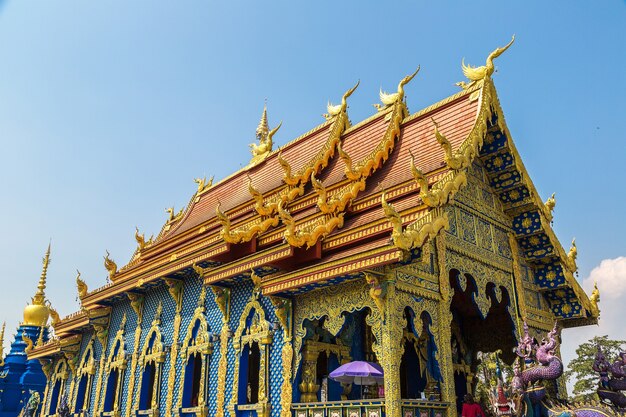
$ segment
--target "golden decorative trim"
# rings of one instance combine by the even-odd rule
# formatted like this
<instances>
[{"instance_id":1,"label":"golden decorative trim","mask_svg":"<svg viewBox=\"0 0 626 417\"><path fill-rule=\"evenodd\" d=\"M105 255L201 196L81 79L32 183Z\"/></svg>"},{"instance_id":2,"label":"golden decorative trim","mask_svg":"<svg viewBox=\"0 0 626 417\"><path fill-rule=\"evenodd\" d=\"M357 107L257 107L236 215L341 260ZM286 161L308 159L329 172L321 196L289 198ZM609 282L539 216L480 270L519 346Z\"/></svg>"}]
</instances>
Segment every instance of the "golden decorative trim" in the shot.
<instances>
[{"instance_id":1,"label":"golden decorative trim","mask_svg":"<svg viewBox=\"0 0 626 417\"><path fill-rule=\"evenodd\" d=\"M449 223L447 213L441 213L440 209L430 211L426 213L417 220L403 229L403 226L401 217L391 204L387 203L384 191L381 197L381 201L385 215L391 223L393 227L392 237L394 245L399 248L408 251L414 248L420 248L430 239L434 238L443 230L449 230Z\"/></svg>"},{"instance_id":2,"label":"golden decorative trim","mask_svg":"<svg viewBox=\"0 0 626 417\"><path fill-rule=\"evenodd\" d=\"M320 238L322 239L330 234L336 228L343 226L344 218L344 212L337 215L326 215L322 217L318 217L316 222L302 229L296 231L295 226L295 221L288 211L279 204L278 212L281 219L285 226L284 238L291 246L298 247L307 246L307 249L315 245Z\"/></svg>"},{"instance_id":3,"label":"golden decorative trim","mask_svg":"<svg viewBox=\"0 0 626 417\"><path fill-rule=\"evenodd\" d=\"M341 259L317 265L307 268L281 275L272 276L263 283L263 294L268 295L295 288L311 283L346 274L355 274L361 270L371 268L402 259L402 253L396 248L386 246L354 255L345 259Z\"/></svg>"}]
</instances>

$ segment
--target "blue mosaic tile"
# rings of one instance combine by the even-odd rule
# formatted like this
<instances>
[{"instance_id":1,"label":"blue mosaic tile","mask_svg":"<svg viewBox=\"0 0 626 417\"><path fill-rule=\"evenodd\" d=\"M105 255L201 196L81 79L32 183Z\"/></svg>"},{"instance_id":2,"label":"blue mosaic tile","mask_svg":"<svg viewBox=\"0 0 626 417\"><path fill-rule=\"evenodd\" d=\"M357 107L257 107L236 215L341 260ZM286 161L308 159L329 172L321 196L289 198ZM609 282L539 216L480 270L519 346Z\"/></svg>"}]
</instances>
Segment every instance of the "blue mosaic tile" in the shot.
<instances>
[{"instance_id":1,"label":"blue mosaic tile","mask_svg":"<svg viewBox=\"0 0 626 417\"><path fill-rule=\"evenodd\" d=\"M500 200L504 203L511 204L516 203L522 201L530 196L530 194L526 186L520 186L503 192L499 194Z\"/></svg>"},{"instance_id":2,"label":"blue mosaic tile","mask_svg":"<svg viewBox=\"0 0 626 417\"><path fill-rule=\"evenodd\" d=\"M484 166L489 172L494 173L502 171L508 168L513 165L513 158L511 154L507 152L508 153L501 153L493 156L484 160Z\"/></svg>"},{"instance_id":3,"label":"blue mosaic tile","mask_svg":"<svg viewBox=\"0 0 626 417\"><path fill-rule=\"evenodd\" d=\"M517 216L513 220L513 229L516 234L529 234L534 233L541 229L541 221L540 216L538 211L532 211L528 212L525 212Z\"/></svg>"}]
</instances>

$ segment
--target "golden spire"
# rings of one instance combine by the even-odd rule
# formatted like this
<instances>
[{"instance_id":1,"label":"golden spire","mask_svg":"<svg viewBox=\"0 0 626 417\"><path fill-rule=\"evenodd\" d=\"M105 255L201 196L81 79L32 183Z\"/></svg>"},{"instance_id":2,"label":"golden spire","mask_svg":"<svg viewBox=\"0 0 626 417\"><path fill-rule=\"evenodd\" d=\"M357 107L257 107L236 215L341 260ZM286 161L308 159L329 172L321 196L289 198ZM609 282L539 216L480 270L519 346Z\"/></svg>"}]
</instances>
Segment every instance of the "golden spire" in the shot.
<instances>
[{"instance_id":1,"label":"golden spire","mask_svg":"<svg viewBox=\"0 0 626 417\"><path fill-rule=\"evenodd\" d=\"M47 271L50 260L50 255L51 245L49 244L43 260L43 266L42 271L38 285L38 289L37 292L33 298L33 305L44 305L45 299L45 294Z\"/></svg>"},{"instance_id":2,"label":"golden spire","mask_svg":"<svg viewBox=\"0 0 626 417\"><path fill-rule=\"evenodd\" d=\"M263 112L258 126L256 130L256 135L259 140L264 138L268 135L269 131L269 128L267 116L267 104L265 101Z\"/></svg>"},{"instance_id":3,"label":"golden spire","mask_svg":"<svg viewBox=\"0 0 626 417\"><path fill-rule=\"evenodd\" d=\"M50 260L51 245L49 244L43 260L43 266L36 293L32 298L31 304L26 306L24 310L24 325L41 326L46 325L49 317L49 310L45 303L46 299L45 294L47 271Z\"/></svg>"}]
</instances>

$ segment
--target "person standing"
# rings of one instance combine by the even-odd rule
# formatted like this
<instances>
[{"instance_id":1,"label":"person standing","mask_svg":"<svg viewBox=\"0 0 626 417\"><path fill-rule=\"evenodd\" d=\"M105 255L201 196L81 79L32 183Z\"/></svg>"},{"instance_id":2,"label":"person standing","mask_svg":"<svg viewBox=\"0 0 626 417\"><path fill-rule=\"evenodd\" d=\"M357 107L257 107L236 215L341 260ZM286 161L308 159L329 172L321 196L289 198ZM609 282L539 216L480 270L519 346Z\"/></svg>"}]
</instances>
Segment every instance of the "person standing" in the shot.
<instances>
[{"instance_id":1,"label":"person standing","mask_svg":"<svg viewBox=\"0 0 626 417\"><path fill-rule=\"evenodd\" d=\"M464 401L462 409L462 417L485 417L485 414L480 404L476 403L472 395L468 393L464 397Z\"/></svg>"}]
</instances>

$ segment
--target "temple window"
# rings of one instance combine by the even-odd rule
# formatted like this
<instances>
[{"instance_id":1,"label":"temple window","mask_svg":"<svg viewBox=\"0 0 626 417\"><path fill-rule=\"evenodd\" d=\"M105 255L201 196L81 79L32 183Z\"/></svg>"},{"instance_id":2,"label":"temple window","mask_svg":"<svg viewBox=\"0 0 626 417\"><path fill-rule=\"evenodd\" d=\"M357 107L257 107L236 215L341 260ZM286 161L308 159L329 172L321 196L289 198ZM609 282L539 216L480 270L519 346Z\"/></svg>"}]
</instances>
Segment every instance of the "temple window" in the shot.
<instances>
[{"instance_id":1,"label":"temple window","mask_svg":"<svg viewBox=\"0 0 626 417\"><path fill-rule=\"evenodd\" d=\"M106 380L104 401L103 408L103 413L114 413L119 412L122 390L122 386L124 379L125 371L128 361L126 356L125 347L124 331L126 322L126 316L124 315L120 324L120 328L117 332L112 345L113 346L107 359L106 369L108 373Z\"/></svg>"},{"instance_id":2,"label":"temple window","mask_svg":"<svg viewBox=\"0 0 626 417\"><path fill-rule=\"evenodd\" d=\"M182 410L195 409L196 414L206 412L207 404L208 376L209 358L213 350L213 345L204 313L204 297L202 294L192 319L187 329L186 335L182 345L182 349L181 353L185 361L182 378L183 382L180 389L178 404L179 412L184 413L188 412Z\"/></svg>"},{"instance_id":3,"label":"temple window","mask_svg":"<svg viewBox=\"0 0 626 417\"><path fill-rule=\"evenodd\" d=\"M246 373L245 381L246 395L245 404L254 404L258 403L259 391L260 354L258 342L253 342L250 346L246 346L242 355L242 364L239 372ZM245 364L244 362L247 357L247 361Z\"/></svg>"},{"instance_id":4,"label":"temple window","mask_svg":"<svg viewBox=\"0 0 626 417\"><path fill-rule=\"evenodd\" d=\"M235 383L230 406L242 411L249 410L255 410L258 417L264 417L269 416L269 351L274 333L270 330L270 324L266 319L265 312L254 295L242 313L241 320L233 338L233 347L237 353L238 359L235 365Z\"/></svg>"},{"instance_id":5,"label":"temple window","mask_svg":"<svg viewBox=\"0 0 626 417\"><path fill-rule=\"evenodd\" d=\"M116 400L118 396L119 376L119 370L114 368L109 374L107 381L107 388L104 405L103 412L109 412L113 411Z\"/></svg>"},{"instance_id":6,"label":"temple window","mask_svg":"<svg viewBox=\"0 0 626 417\"><path fill-rule=\"evenodd\" d=\"M54 374L50 381L52 389L49 405L48 414L51 415L57 414L56 413L62 397L62 392L64 391L65 383L69 375L67 363L64 358L57 363Z\"/></svg>"},{"instance_id":7,"label":"temple window","mask_svg":"<svg viewBox=\"0 0 626 417\"><path fill-rule=\"evenodd\" d=\"M141 368L139 399L139 410L149 410L158 411L159 398L160 394L160 384L162 368L166 355L165 348L160 329L162 309L162 304L159 303L142 349L139 361Z\"/></svg>"},{"instance_id":8,"label":"temple window","mask_svg":"<svg viewBox=\"0 0 626 417\"><path fill-rule=\"evenodd\" d=\"M95 360L93 356L93 347L94 339L92 338L89 343L81 360L78 368L76 374L79 379L77 386L74 393L74 413L78 414L88 410L91 394L91 389L93 377L96 372Z\"/></svg>"}]
</instances>

